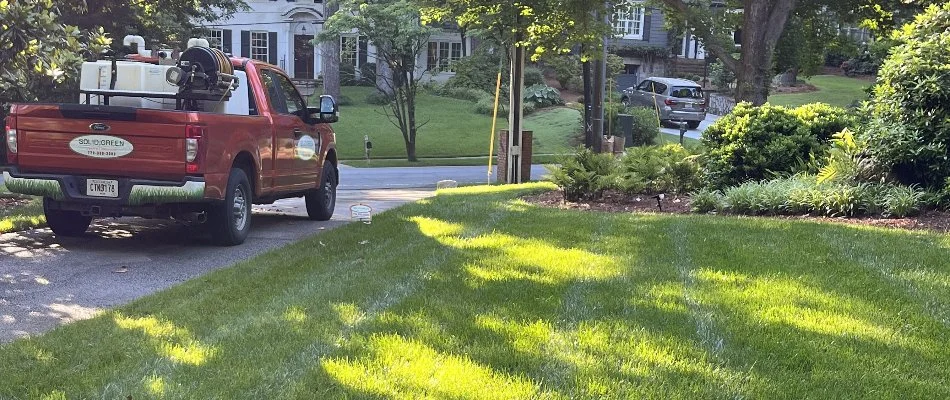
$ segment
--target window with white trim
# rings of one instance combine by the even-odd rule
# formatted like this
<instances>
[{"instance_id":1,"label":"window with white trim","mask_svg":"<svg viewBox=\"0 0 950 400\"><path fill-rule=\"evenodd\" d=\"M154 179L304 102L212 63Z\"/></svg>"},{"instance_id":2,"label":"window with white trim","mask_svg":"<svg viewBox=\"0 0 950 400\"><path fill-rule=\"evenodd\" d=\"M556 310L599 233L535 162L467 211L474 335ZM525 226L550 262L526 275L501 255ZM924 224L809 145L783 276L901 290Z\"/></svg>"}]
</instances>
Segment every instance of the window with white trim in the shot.
<instances>
[{"instance_id":1,"label":"window with white trim","mask_svg":"<svg viewBox=\"0 0 950 400\"><path fill-rule=\"evenodd\" d=\"M211 29L209 33L208 39L210 47L218 49L223 51L223 29Z\"/></svg>"},{"instance_id":2,"label":"window with white trim","mask_svg":"<svg viewBox=\"0 0 950 400\"><path fill-rule=\"evenodd\" d=\"M269 32L265 31L252 31L250 34L250 57L254 59L266 62L269 62L269 44L268 40Z\"/></svg>"},{"instance_id":3,"label":"window with white trim","mask_svg":"<svg viewBox=\"0 0 950 400\"><path fill-rule=\"evenodd\" d=\"M643 40L645 23L645 11L642 1L628 1L626 3L617 5L612 23L614 30L618 36L623 39L630 39Z\"/></svg>"},{"instance_id":4,"label":"window with white trim","mask_svg":"<svg viewBox=\"0 0 950 400\"><path fill-rule=\"evenodd\" d=\"M452 71L452 65L462 57L462 45L461 41L456 42L450 41L430 41L428 45L427 66L428 70L448 71Z\"/></svg>"},{"instance_id":5,"label":"window with white trim","mask_svg":"<svg viewBox=\"0 0 950 400\"><path fill-rule=\"evenodd\" d=\"M349 65L353 66L355 70L359 70L359 42L357 36L344 35L340 37L341 42L340 51L341 61L341 65Z\"/></svg>"}]
</instances>

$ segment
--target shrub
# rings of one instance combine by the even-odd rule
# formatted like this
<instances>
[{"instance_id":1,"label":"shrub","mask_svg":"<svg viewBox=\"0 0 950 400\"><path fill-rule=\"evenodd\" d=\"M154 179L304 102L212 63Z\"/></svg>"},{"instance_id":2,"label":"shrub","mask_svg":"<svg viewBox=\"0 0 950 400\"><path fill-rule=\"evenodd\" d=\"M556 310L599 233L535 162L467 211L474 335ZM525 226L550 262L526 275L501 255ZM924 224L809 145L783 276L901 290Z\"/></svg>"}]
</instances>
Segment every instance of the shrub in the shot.
<instances>
[{"instance_id":1,"label":"shrub","mask_svg":"<svg viewBox=\"0 0 950 400\"><path fill-rule=\"evenodd\" d=\"M892 49L890 55L880 69L874 92L873 116L875 120L868 128L869 151L874 159L890 168L898 180L906 184L918 184L931 188L940 188L950 175L950 107L950 74L947 69L950 60L950 3L945 3L941 6L931 6L912 23L899 30L895 37L901 43Z\"/></svg>"},{"instance_id":2,"label":"shrub","mask_svg":"<svg viewBox=\"0 0 950 400\"><path fill-rule=\"evenodd\" d=\"M482 90L464 87L457 87L445 86L437 91L437 95L444 97L446 97L474 102L478 102L484 98L494 98L491 94Z\"/></svg>"},{"instance_id":3,"label":"shrub","mask_svg":"<svg viewBox=\"0 0 950 400\"><path fill-rule=\"evenodd\" d=\"M708 189L702 189L691 194L690 205L690 211L697 213L709 213L722 208L722 195L720 192Z\"/></svg>"},{"instance_id":4,"label":"shrub","mask_svg":"<svg viewBox=\"0 0 950 400\"><path fill-rule=\"evenodd\" d=\"M551 181L562 189L566 200L571 201L577 201L583 199L594 199L602 197L604 191L612 187L617 163L613 155L595 153L588 149L581 147L574 154L563 157L559 160L559 166L549 167Z\"/></svg>"},{"instance_id":5,"label":"shrub","mask_svg":"<svg viewBox=\"0 0 950 400\"><path fill-rule=\"evenodd\" d=\"M367 104L376 105L387 105L391 103L393 99L389 94L379 91L375 91L366 96L365 101Z\"/></svg>"},{"instance_id":6,"label":"shrub","mask_svg":"<svg viewBox=\"0 0 950 400\"><path fill-rule=\"evenodd\" d=\"M819 183L812 175L799 175L793 177L757 182L748 182L726 189L723 193L719 210L739 214L756 215L795 214L807 214L838 217L836 216L881 215L891 217L901 217L917 213L925 204L925 193L913 187L884 184L854 183Z\"/></svg>"},{"instance_id":7,"label":"shrub","mask_svg":"<svg viewBox=\"0 0 950 400\"><path fill-rule=\"evenodd\" d=\"M813 103L804 105L790 110L791 114L797 117L803 121L810 131L812 136L816 138L821 142L826 142L832 139L833 135L838 133L847 128L854 128L858 119L845 109L835 107L822 103Z\"/></svg>"},{"instance_id":8,"label":"shrub","mask_svg":"<svg viewBox=\"0 0 950 400\"><path fill-rule=\"evenodd\" d=\"M495 89L499 67L503 61L500 52L492 53L483 48L478 48L471 56L463 58L453 63L453 67L455 75L447 80L445 85L451 87L461 87L479 89L489 93L493 93ZM503 87L507 86L508 74L502 73ZM502 71L507 71L507 65L502 65Z\"/></svg>"},{"instance_id":9,"label":"shrub","mask_svg":"<svg viewBox=\"0 0 950 400\"><path fill-rule=\"evenodd\" d=\"M494 98L490 96L484 97L475 103L474 111L479 114L491 116L494 111ZM499 101L498 116L504 116L508 114L508 101Z\"/></svg>"},{"instance_id":10,"label":"shrub","mask_svg":"<svg viewBox=\"0 0 950 400\"><path fill-rule=\"evenodd\" d=\"M574 55L557 55L546 60L545 64L552 68L555 74L561 89L569 89L572 80L576 79L581 73L581 66L578 57Z\"/></svg>"},{"instance_id":11,"label":"shrub","mask_svg":"<svg viewBox=\"0 0 950 400\"><path fill-rule=\"evenodd\" d=\"M659 125L656 112L653 108L639 107L635 107L624 110L619 105L616 111L608 107L608 117L612 118L611 133L619 136L624 134L619 116L620 113L632 116L632 140L630 145L635 146L645 146L654 145L660 133Z\"/></svg>"},{"instance_id":12,"label":"shrub","mask_svg":"<svg viewBox=\"0 0 950 400\"><path fill-rule=\"evenodd\" d=\"M630 194L641 193L687 193L699 187L699 167L696 157L683 147L677 144L671 145L630 148L621 160L616 181L619 189Z\"/></svg>"},{"instance_id":13,"label":"shrub","mask_svg":"<svg viewBox=\"0 0 950 400\"><path fill-rule=\"evenodd\" d=\"M359 80L357 76L356 77L355 66L349 64L345 64L341 63L339 67L340 85L343 86L359 86Z\"/></svg>"},{"instance_id":14,"label":"shrub","mask_svg":"<svg viewBox=\"0 0 950 400\"><path fill-rule=\"evenodd\" d=\"M884 216L900 218L916 215L922 206L925 193L913 187L905 186L893 186L885 193L884 208Z\"/></svg>"},{"instance_id":15,"label":"shrub","mask_svg":"<svg viewBox=\"0 0 950 400\"><path fill-rule=\"evenodd\" d=\"M537 85L541 85L546 86L544 77L542 72L539 68L533 67L527 67L524 71L524 84L525 88Z\"/></svg>"},{"instance_id":16,"label":"shrub","mask_svg":"<svg viewBox=\"0 0 950 400\"><path fill-rule=\"evenodd\" d=\"M727 187L750 180L760 180L770 176L788 174L799 172L810 156L823 154L823 146L804 122L784 107L766 105L756 108L747 103L740 103L730 114L720 119L704 132L702 141L707 149L704 165L705 176L708 184L718 188Z\"/></svg>"},{"instance_id":17,"label":"shrub","mask_svg":"<svg viewBox=\"0 0 950 400\"><path fill-rule=\"evenodd\" d=\"M736 77L734 73L723 65L721 62L717 61L709 65L709 75L711 83L718 89L722 91L731 93L732 85L736 83Z\"/></svg>"},{"instance_id":18,"label":"shrub","mask_svg":"<svg viewBox=\"0 0 950 400\"><path fill-rule=\"evenodd\" d=\"M525 88L524 97L525 102L534 104L537 108L541 108L564 104L564 102L560 95L560 93L556 88L541 84L539 85L535 85Z\"/></svg>"},{"instance_id":19,"label":"shrub","mask_svg":"<svg viewBox=\"0 0 950 400\"><path fill-rule=\"evenodd\" d=\"M361 86L376 86L376 79L377 77L376 72L377 64L368 62L360 66L360 82Z\"/></svg>"}]
</instances>

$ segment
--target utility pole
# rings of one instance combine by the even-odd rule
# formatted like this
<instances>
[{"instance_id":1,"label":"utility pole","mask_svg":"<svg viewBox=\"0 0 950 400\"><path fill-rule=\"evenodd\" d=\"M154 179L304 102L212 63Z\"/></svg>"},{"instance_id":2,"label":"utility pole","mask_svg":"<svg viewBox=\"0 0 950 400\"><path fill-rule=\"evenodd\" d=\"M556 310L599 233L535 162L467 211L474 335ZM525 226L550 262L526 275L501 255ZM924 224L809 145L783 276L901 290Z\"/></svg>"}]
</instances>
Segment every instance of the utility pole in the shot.
<instances>
[{"instance_id":1,"label":"utility pole","mask_svg":"<svg viewBox=\"0 0 950 400\"><path fill-rule=\"evenodd\" d=\"M607 46L606 37L602 41L602 53L592 64L593 71L591 105L592 141L592 145L595 152L601 152L601 144L604 134L604 110L606 67L606 56Z\"/></svg>"},{"instance_id":2,"label":"utility pole","mask_svg":"<svg viewBox=\"0 0 950 400\"><path fill-rule=\"evenodd\" d=\"M592 105L593 101L592 78L592 68L590 59L586 59L582 64L583 93L584 97L584 118L583 122L584 126L584 144L586 148L591 149L594 147L593 125L592 118ZM581 54L586 54L586 46L581 48Z\"/></svg>"},{"instance_id":3,"label":"utility pole","mask_svg":"<svg viewBox=\"0 0 950 400\"><path fill-rule=\"evenodd\" d=\"M524 47L516 44L522 41L523 33L519 30L515 35L514 45L511 51L511 71L509 103L509 110L510 114L509 125L507 162L507 176L505 182L510 183L522 183L521 170L521 145L523 128L522 123L523 118L525 51ZM520 16L517 21L520 23Z\"/></svg>"}]
</instances>

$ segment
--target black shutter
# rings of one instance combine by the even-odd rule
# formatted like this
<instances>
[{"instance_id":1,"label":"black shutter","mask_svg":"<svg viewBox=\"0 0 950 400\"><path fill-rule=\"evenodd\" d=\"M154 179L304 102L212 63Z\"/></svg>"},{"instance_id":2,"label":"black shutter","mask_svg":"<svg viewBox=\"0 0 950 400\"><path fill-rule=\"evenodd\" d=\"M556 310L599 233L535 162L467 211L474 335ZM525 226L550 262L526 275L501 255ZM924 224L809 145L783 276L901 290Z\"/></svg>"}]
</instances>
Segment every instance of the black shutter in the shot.
<instances>
[{"instance_id":1,"label":"black shutter","mask_svg":"<svg viewBox=\"0 0 950 400\"><path fill-rule=\"evenodd\" d=\"M224 29L222 32L222 51L227 54L232 54L232 30L228 29Z\"/></svg>"},{"instance_id":2,"label":"black shutter","mask_svg":"<svg viewBox=\"0 0 950 400\"><path fill-rule=\"evenodd\" d=\"M368 53L368 42L366 36L360 36L358 42L358 65L363 66L367 63Z\"/></svg>"},{"instance_id":3,"label":"black shutter","mask_svg":"<svg viewBox=\"0 0 950 400\"><path fill-rule=\"evenodd\" d=\"M653 11L646 8L643 9L644 15L644 23L642 27L641 26L642 32L643 41L649 42L651 34Z\"/></svg>"},{"instance_id":4,"label":"black shutter","mask_svg":"<svg viewBox=\"0 0 950 400\"><path fill-rule=\"evenodd\" d=\"M269 58L268 62L273 65L277 65L277 32L268 32L268 42L269 48L268 52Z\"/></svg>"},{"instance_id":5,"label":"black shutter","mask_svg":"<svg viewBox=\"0 0 950 400\"><path fill-rule=\"evenodd\" d=\"M241 31L241 39L240 44L241 52L240 57L250 57L250 31Z\"/></svg>"}]
</instances>

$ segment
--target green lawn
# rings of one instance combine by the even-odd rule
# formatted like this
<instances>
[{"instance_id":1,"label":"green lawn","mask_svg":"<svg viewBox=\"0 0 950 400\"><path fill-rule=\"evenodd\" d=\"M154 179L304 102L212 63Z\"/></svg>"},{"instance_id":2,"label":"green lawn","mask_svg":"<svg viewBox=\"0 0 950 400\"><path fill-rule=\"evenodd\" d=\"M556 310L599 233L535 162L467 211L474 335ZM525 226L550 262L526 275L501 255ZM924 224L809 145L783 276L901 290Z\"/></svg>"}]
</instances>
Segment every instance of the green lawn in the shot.
<instances>
[{"instance_id":1,"label":"green lawn","mask_svg":"<svg viewBox=\"0 0 950 400\"><path fill-rule=\"evenodd\" d=\"M41 198L33 198L30 202L24 205L11 206L0 204L0 234L39 227L45 225L45 219ZM22 196L11 194L4 185L0 184L0 199L11 198L22 198Z\"/></svg>"},{"instance_id":2,"label":"green lawn","mask_svg":"<svg viewBox=\"0 0 950 400\"><path fill-rule=\"evenodd\" d=\"M769 97L769 102L773 104L794 107L810 103L821 102L840 107L847 107L854 101L867 99L864 89L871 85L870 81L834 75L819 75L806 80L820 90L813 92L789 94L776 94Z\"/></svg>"},{"instance_id":3,"label":"green lawn","mask_svg":"<svg viewBox=\"0 0 950 400\"><path fill-rule=\"evenodd\" d=\"M489 135L491 131L491 117L477 114L473 111L475 103L421 93L418 97L418 119L429 122L420 129L417 138L417 153L419 157L447 157L487 156L489 149ZM388 158L405 157L405 146L400 132L383 113L383 107L364 103L365 97L376 89L364 87L343 87L343 94L353 100L354 104L341 107L340 121L334 125L341 159L363 159L364 136L368 135L373 144L371 157ZM525 130L534 130L534 152L540 154L560 153L574 145L580 128L579 115L577 111L565 108L541 110L525 118ZM500 118L496 129L505 129L507 123L505 118Z\"/></svg>"},{"instance_id":4,"label":"green lawn","mask_svg":"<svg viewBox=\"0 0 950 400\"><path fill-rule=\"evenodd\" d=\"M377 215L371 225L352 224L257 257L38 337L0 346L0 398L402 398L528 399L611 398L700 399L745 398L950 398L950 238L941 235L759 218L615 214L538 208L512 198L526 192L549 189L549 183L519 186L472 187L443 192L438 197Z\"/></svg>"}]
</instances>

